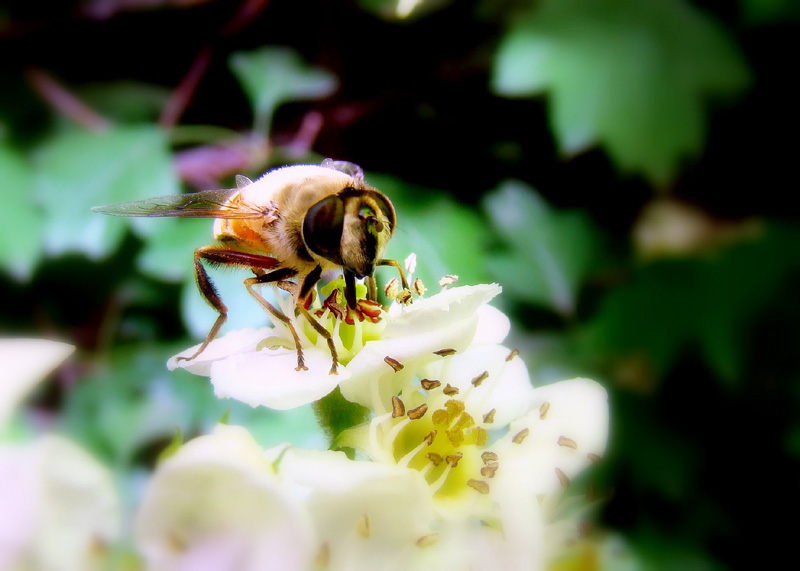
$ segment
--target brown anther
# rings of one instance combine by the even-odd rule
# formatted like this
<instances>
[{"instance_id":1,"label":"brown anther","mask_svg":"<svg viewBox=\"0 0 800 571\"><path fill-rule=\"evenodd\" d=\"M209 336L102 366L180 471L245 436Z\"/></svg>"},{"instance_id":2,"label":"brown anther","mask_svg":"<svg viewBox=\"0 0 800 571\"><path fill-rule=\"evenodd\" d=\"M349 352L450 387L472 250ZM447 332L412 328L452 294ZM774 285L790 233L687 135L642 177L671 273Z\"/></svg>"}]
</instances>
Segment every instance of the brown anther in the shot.
<instances>
[{"instance_id":1,"label":"brown anther","mask_svg":"<svg viewBox=\"0 0 800 571\"><path fill-rule=\"evenodd\" d=\"M419 537L416 542L416 546L422 548L427 547L433 545L439 541L439 535L435 533L432 533Z\"/></svg>"},{"instance_id":2,"label":"brown anther","mask_svg":"<svg viewBox=\"0 0 800 571\"><path fill-rule=\"evenodd\" d=\"M445 460L450 467L453 468L457 467L458 463L462 459L463 455L460 451L456 453L445 456Z\"/></svg>"},{"instance_id":3,"label":"brown anther","mask_svg":"<svg viewBox=\"0 0 800 571\"><path fill-rule=\"evenodd\" d=\"M397 372L403 369L404 367L400 362L388 356L387 355L384 359L384 361L391 367L392 367L395 372Z\"/></svg>"},{"instance_id":4,"label":"brown anther","mask_svg":"<svg viewBox=\"0 0 800 571\"><path fill-rule=\"evenodd\" d=\"M417 407L408 411L407 414L408 418L412 420L418 420L424 416L428 409L428 406L425 402Z\"/></svg>"},{"instance_id":5,"label":"brown anther","mask_svg":"<svg viewBox=\"0 0 800 571\"><path fill-rule=\"evenodd\" d=\"M488 442L488 433L483 427L477 426L472 429L472 433L475 437L475 444L480 447L485 446Z\"/></svg>"},{"instance_id":6,"label":"brown anther","mask_svg":"<svg viewBox=\"0 0 800 571\"><path fill-rule=\"evenodd\" d=\"M442 392L447 396L454 396L458 394L459 394L459 389L456 387L451 386L448 382Z\"/></svg>"},{"instance_id":7,"label":"brown anther","mask_svg":"<svg viewBox=\"0 0 800 571\"><path fill-rule=\"evenodd\" d=\"M392 418L396 418L401 417L405 415L405 406L401 399L396 396L391 396L392 406Z\"/></svg>"},{"instance_id":8,"label":"brown anther","mask_svg":"<svg viewBox=\"0 0 800 571\"><path fill-rule=\"evenodd\" d=\"M489 478L493 478L496 472L499 467L499 463L494 462L481 467L480 472L482 476Z\"/></svg>"},{"instance_id":9,"label":"brown anther","mask_svg":"<svg viewBox=\"0 0 800 571\"><path fill-rule=\"evenodd\" d=\"M414 293L415 293L420 296L423 296L427 289L419 278L414 279L413 287Z\"/></svg>"},{"instance_id":10,"label":"brown anther","mask_svg":"<svg viewBox=\"0 0 800 571\"><path fill-rule=\"evenodd\" d=\"M435 466L439 466L443 460L442 456L440 454L433 452L431 452L426 454L426 458Z\"/></svg>"},{"instance_id":11,"label":"brown anther","mask_svg":"<svg viewBox=\"0 0 800 571\"><path fill-rule=\"evenodd\" d=\"M428 446L432 445L438 432L437 430L432 430L427 434L423 440L423 441L427 443Z\"/></svg>"},{"instance_id":12,"label":"brown anther","mask_svg":"<svg viewBox=\"0 0 800 571\"><path fill-rule=\"evenodd\" d=\"M384 289L384 293L387 298L391 299L395 299L399 291L399 279L396 277L390 280L386 285Z\"/></svg>"},{"instance_id":13,"label":"brown anther","mask_svg":"<svg viewBox=\"0 0 800 571\"><path fill-rule=\"evenodd\" d=\"M476 387L480 386L480 385L483 381L489 377L489 375L488 371L484 371L479 375L472 379L471 384Z\"/></svg>"},{"instance_id":14,"label":"brown anther","mask_svg":"<svg viewBox=\"0 0 800 571\"><path fill-rule=\"evenodd\" d=\"M368 538L370 535L370 525L369 516L366 514L362 514L358 521L356 525L356 529L361 537Z\"/></svg>"},{"instance_id":15,"label":"brown anther","mask_svg":"<svg viewBox=\"0 0 800 571\"><path fill-rule=\"evenodd\" d=\"M456 275L444 275L439 281L439 285L443 287L450 285L454 283L458 280L458 276Z\"/></svg>"},{"instance_id":16,"label":"brown anther","mask_svg":"<svg viewBox=\"0 0 800 571\"><path fill-rule=\"evenodd\" d=\"M412 295L409 290L404 288L397 294L395 298L397 302L403 304L409 304L412 300Z\"/></svg>"},{"instance_id":17,"label":"brown anther","mask_svg":"<svg viewBox=\"0 0 800 571\"><path fill-rule=\"evenodd\" d=\"M457 353L456 349L450 348L444 348L446 349L442 349L435 351L434 350L434 354L444 357L453 355Z\"/></svg>"},{"instance_id":18,"label":"brown anther","mask_svg":"<svg viewBox=\"0 0 800 571\"><path fill-rule=\"evenodd\" d=\"M357 302L357 309L367 318L374 323L380 320L382 308L381 305L373 301L365 299L362 299Z\"/></svg>"},{"instance_id":19,"label":"brown anther","mask_svg":"<svg viewBox=\"0 0 800 571\"><path fill-rule=\"evenodd\" d=\"M463 444L465 438L463 430L454 429L456 430L450 429L452 430L446 430L446 434L448 439L452 445L457 447Z\"/></svg>"},{"instance_id":20,"label":"brown anther","mask_svg":"<svg viewBox=\"0 0 800 571\"><path fill-rule=\"evenodd\" d=\"M556 467L555 470L557 476L561 484L561 486L565 488L569 486L570 482L569 478L560 468Z\"/></svg>"},{"instance_id":21,"label":"brown anther","mask_svg":"<svg viewBox=\"0 0 800 571\"><path fill-rule=\"evenodd\" d=\"M601 457L598 455L594 453L589 453L588 452L587 457L592 463L598 463L601 461Z\"/></svg>"},{"instance_id":22,"label":"brown anther","mask_svg":"<svg viewBox=\"0 0 800 571\"><path fill-rule=\"evenodd\" d=\"M338 289L334 289L328 297L323 301L322 308L315 313L319 318L323 315L325 309L328 309L335 317L335 318L340 320L345 319L346 313L345 307L338 303L339 291Z\"/></svg>"},{"instance_id":23,"label":"brown anther","mask_svg":"<svg viewBox=\"0 0 800 571\"><path fill-rule=\"evenodd\" d=\"M431 390L436 388L441 385L440 381L436 380L425 379L421 379L420 383L423 389L427 390Z\"/></svg>"},{"instance_id":24,"label":"brown anther","mask_svg":"<svg viewBox=\"0 0 800 571\"><path fill-rule=\"evenodd\" d=\"M520 431L512 438L512 442L516 444L520 444L527 437L529 433L529 428L525 428Z\"/></svg>"},{"instance_id":25,"label":"brown anther","mask_svg":"<svg viewBox=\"0 0 800 571\"><path fill-rule=\"evenodd\" d=\"M484 495L488 494L490 490L488 483L481 480L471 479L467 480L466 484L480 493Z\"/></svg>"},{"instance_id":26,"label":"brown anther","mask_svg":"<svg viewBox=\"0 0 800 571\"><path fill-rule=\"evenodd\" d=\"M494 422L494 418L496 411L496 409L491 409L491 410L484 414L483 417L483 422L487 424L492 423Z\"/></svg>"},{"instance_id":27,"label":"brown anther","mask_svg":"<svg viewBox=\"0 0 800 571\"><path fill-rule=\"evenodd\" d=\"M485 465L494 462L498 461L498 455L495 453L490 451L486 451L481 454L481 458Z\"/></svg>"},{"instance_id":28,"label":"brown anther","mask_svg":"<svg viewBox=\"0 0 800 571\"><path fill-rule=\"evenodd\" d=\"M438 409L433 412L431 419L434 425L445 425L449 424L450 417L447 411L443 409Z\"/></svg>"},{"instance_id":29,"label":"brown anther","mask_svg":"<svg viewBox=\"0 0 800 571\"><path fill-rule=\"evenodd\" d=\"M316 567L324 569L329 565L330 559L330 545L326 542L321 545L316 557L315 558Z\"/></svg>"},{"instance_id":30,"label":"brown anther","mask_svg":"<svg viewBox=\"0 0 800 571\"><path fill-rule=\"evenodd\" d=\"M519 355L520 351L517 349L513 349L505 359L506 362L510 361L515 357Z\"/></svg>"},{"instance_id":31,"label":"brown anther","mask_svg":"<svg viewBox=\"0 0 800 571\"><path fill-rule=\"evenodd\" d=\"M558 440L558 445L564 447L572 448L573 449L577 449L577 443L572 439L564 436L560 436Z\"/></svg>"},{"instance_id":32,"label":"brown anther","mask_svg":"<svg viewBox=\"0 0 800 571\"><path fill-rule=\"evenodd\" d=\"M545 401L539 408L539 417L542 421L543 420L545 419L550 408L550 404L549 401Z\"/></svg>"}]
</instances>

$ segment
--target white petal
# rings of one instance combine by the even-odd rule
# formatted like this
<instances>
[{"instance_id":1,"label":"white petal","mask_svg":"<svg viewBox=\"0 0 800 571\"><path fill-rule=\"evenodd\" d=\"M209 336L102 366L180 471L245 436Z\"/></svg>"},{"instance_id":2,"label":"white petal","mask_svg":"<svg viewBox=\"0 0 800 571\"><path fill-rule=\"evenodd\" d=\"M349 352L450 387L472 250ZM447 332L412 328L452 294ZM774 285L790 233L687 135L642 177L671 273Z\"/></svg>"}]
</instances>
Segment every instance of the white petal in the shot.
<instances>
[{"instance_id":1,"label":"white petal","mask_svg":"<svg viewBox=\"0 0 800 571\"><path fill-rule=\"evenodd\" d=\"M259 329L248 328L232 331L223 336L212 341L197 358L190 360L178 360L179 357L190 357L201 347L200 343L170 358L167 363L168 370L173 370L180 367L191 373L202 376L209 376L212 363L234 354L254 352L258 344L273 333L273 329L268 327L258 328Z\"/></svg>"},{"instance_id":2,"label":"white petal","mask_svg":"<svg viewBox=\"0 0 800 571\"><path fill-rule=\"evenodd\" d=\"M477 311L479 320L473 344L502 344L510 332L510 321L508 317L495 307L488 305L482 305Z\"/></svg>"},{"instance_id":3,"label":"white petal","mask_svg":"<svg viewBox=\"0 0 800 571\"><path fill-rule=\"evenodd\" d=\"M35 385L60 364L74 351L75 347L71 345L59 342L41 339L14 339L0 339L0 360L3 369L2 378L0 382L0 428L4 425L14 410Z\"/></svg>"},{"instance_id":4,"label":"white petal","mask_svg":"<svg viewBox=\"0 0 800 571\"><path fill-rule=\"evenodd\" d=\"M594 381L578 378L536 388L533 395L531 412L510 424L509 437L498 443L494 448L500 456L500 466L495 481L503 483L512 480L508 485L530 487L534 494L540 494L559 489L561 484L555 468L562 471L568 478L572 478L591 463L590 455L602 455L607 444L609 416L606 390ZM527 429L528 433L520 443L512 443L512 437Z\"/></svg>"},{"instance_id":5,"label":"white petal","mask_svg":"<svg viewBox=\"0 0 800 571\"><path fill-rule=\"evenodd\" d=\"M330 352L314 348L308 348L303 350L308 371L297 371L297 358L295 350L277 349L265 349L255 352L232 355L225 359L212 363L210 369L210 377L217 396L221 398L232 398L246 403L253 407L262 406L282 410L288 409L313 402L327 395L341 382L349 378L350 374L347 368L340 366L337 374L329 374L332 362Z\"/></svg>"},{"instance_id":6,"label":"white petal","mask_svg":"<svg viewBox=\"0 0 800 571\"><path fill-rule=\"evenodd\" d=\"M314 553L313 533L304 512L283 487L259 447L246 430L236 427L220 426L210 435L200 437L187 443L159 466L145 492L136 523L136 536L149 570L188 569L255 570L264 569L307 570Z\"/></svg>"}]
</instances>

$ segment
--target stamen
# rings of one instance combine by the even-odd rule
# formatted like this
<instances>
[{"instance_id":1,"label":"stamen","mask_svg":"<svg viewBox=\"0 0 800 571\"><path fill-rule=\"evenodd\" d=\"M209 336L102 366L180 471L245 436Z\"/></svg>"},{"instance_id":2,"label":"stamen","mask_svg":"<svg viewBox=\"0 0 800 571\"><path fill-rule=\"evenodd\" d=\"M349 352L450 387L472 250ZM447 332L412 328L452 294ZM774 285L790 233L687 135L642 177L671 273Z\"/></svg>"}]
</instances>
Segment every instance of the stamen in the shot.
<instances>
[{"instance_id":1,"label":"stamen","mask_svg":"<svg viewBox=\"0 0 800 571\"><path fill-rule=\"evenodd\" d=\"M462 430L456 429L450 429L445 432L448 439L453 446L458 447L464 442L464 434Z\"/></svg>"},{"instance_id":2,"label":"stamen","mask_svg":"<svg viewBox=\"0 0 800 571\"><path fill-rule=\"evenodd\" d=\"M369 518L367 514L362 514L358 521L356 525L356 529L360 535L364 538L368 538L370 535L370 523Z\"/></svg>"},{"instance_id":3,"label":"stamen","mask_svg":"<svg viewBox=\"0 0 800 571\"><path fill-rule=\"evenodd\" d=\"M467 480L466 484L480 493L485 495L489 493L490 490L487 482L480 480L471 479Z\"/></svg>"},{"instance_id":4,"label":"stamen","mask_svg":"<svg viewBox=\"0 0 800 571\"><path fill-rule=\"evenodd\" d=\"M405 415L405 406L401 399L396 396L392 396L392 418L396 418L401 417Z\"/></svg>"},{"instance_id":5,"label":"stamen","mask_svg":"<svg viewBox=\"0 0 800 571\"><path fill-rule=\"evenodd\" d=\"M529 428L525 428L519 432L512 438L512 442L516 444L520 444L529 434Z\"/></svg>"},{"instance_id":6,"label":"stamen","mask_svg":"<svg viewBox=\"0 0 800 571\"><path fill-rule=\"evenodd\" d=\"M448 463L445 467L441 475L437 479L437 480L430 485L431 493L434 494L440 489L447 479L448 475L452 468L452 466Z\"/></svg>"},{"instance_id":7,"label":"stamen","mask_svg":"<svg viewBox=\"0 0 800 571\"><path fill-rule=\"evenodd\" d=\"M442 392L447 396L454 396L458 394L459 394L459 389L456 387L451 386L448 382Z\"/></svg>"},{"instance_id":8,"label":"stamen","mask_svg":"<svg viewBox=\"0 0 800 571\"><path fill-rule=\"evenodd\" d=\"M408 417L412 420L418 420L424 416L428 409L428 406L425 402L417 407L408 411L407 413Z\"/></svg>"},{"instance_id":9,"label":"stamen","mask_svg":"<svg viewBox=\"0 0 800 571\"><path fill-rule=\"evenodd\" d=\"M400 362L388 356L387 355L384 359L384 361L391 367L392 367L395 372L397 372L403 369L404 367Z\"/></svg>"},{"instance_id":10,"label":"stamen","mask_svg":"<svg viewBox=\"0 0 800 571\"><path fill-rule=\"evenodd\" d=\"M569 478L560 468L556 467L555 470L557 476L561 484L561 486L565 488L569 486L570 482Z\"/></svg>"},{"instance_id":11,"label":"stamen","mask_svg":"<svg viewBox=\"0 0 800 571\"><path fill-rule=\"evenodd\" d=\"M494 422L494 418L496 411L496 409L491 409L491 410L483 415L483 422L486 424L492 423Z\"/></svg>"},{"instance_id":12,"label":"stamen","mask_svg":"<svg viewBox=\"0 0 800 571\"><path fill-rule=\"evenodd\" d=\"M482 476L490 478L494 477L496 472L499 467L499 463L495 462L481 467L480 472Z\"/></svg>"},{"instance_id":13,"label":"stamen","mask_svg":"<svg viewBox=\"0 0 800 571\"><path fill-rule=\"evenodd\" d=\"M438 432L437 430L433 430L427 434L423 440L427 443L428 446L432 445L435 439Z\"/></svg>"},{"instance_id":14,"label":"stamen","mask_svg":"<svg viewBox=\"0 0 800 571\"><path fill-rule=\"evenodd\" d=\"M519 355L520 351L517 349L513 349L506 358L505 360L506 362L510 361L515 357Z\"/></svg>"},{"instance_id":15,"label":"stamen","mask_svg":"<svg viewBox=\"0 0 800 571\"><path fill-rule=\"evenodd\" d=\"M423 438L423 441L413 449L404 455L397 463L398 466L403 467L407 467L408 465L415 456L425 448L429 445Z\"/></svg>"},{"instance_id":16,"label":"stamen","mask_svg":"<svg viewBox=\"0 0 800 571\"><path fill-rule=\"evenodd\" d=\"M399 280L396 276L387 283L384 289L384 293L387 298L391 299L395 299L399 291Z\"/></svg>"},{"instance_id":17,"label":"stamen","mask_svg":"<svg viewBox=\"0 0 800 571\"><path fill-rule=\"evenodd\" d=\"M459 452L445 456L445 460L449 466L453 468L457 467L459 462L463 457L463 453Z\"/></svg>"},{"instance_id":18,"label":"stamen","mask_svg":"<svg viewBox=\"0 0 800 571\"><path fill-rule=\"evenodd\" d=\"M440 386L441 382L437 380L421 379L420 383L423 389L427 390L431 390L436 388Z\"/></svg>"},{"instance_id":19,"label":"stamen","mask_svg":"<svg viewBox=\"0 0 800 571\"><path fill-rule=\"evenodd\" d=\"M598 463L601 461L601 457L598 455L594 453L589 453L588 452L587 457L592 463Z\"/></svg>"},{"instance_id":20,"label":"stamen","mask_svg":"<svg viewBox=\"0 0 800 571\"><path fill-rule=\"evenodd\" d=\"M478 387L483 381L489 377L489 375L488 371L484 371L479 375L472 379L471 383L474 387Z\"/></svg>"},{"instance_id":21,"label":"stamen","mask_svg":"<svg viewBox=\"0 0 800 571\"><path fill-rule=\"evenodd\" d=\"M450 418L448 412L444 409L438 409L433 412L432 417L432 421L434 425L448 425Z\"/></svg>"},{"instance_id":22,"label":"stamen","mask_svg":"<svg viewBox=\"0 0 800 571\"><path fill-rule=\"evenodd\" d=\"M561 446L570 448L577 449L577 444L574 440L564 436L560 436L557 443Z\"/></svg>"},{"instance_id":23,"label":"stamen","mask_svg":"<svg viewBox=\"0 0 800 571\"><path fill-rule=\"evenodd\" d=\"M485 451L481 454L481 458L485 465L494 462L498 461L498 456L496 453L489 451Z\"/></svg>"},{"instance_id":24,"label":"stamen","mask_svg":"<svg viewBox=\"0 0 800 571\"><path fill-rule=\"evenodd\" d=\"M407 305L411 302L412 296L411 292L407 289L402 289L396 296L395 298L398 303Z\"/></svg>"},{"instance_id":25,"label":"stamen","mask_svg":"<svg viewBox=\"0 0 800 571\"><path fill-rule=\"evenodd\" d=\"M433 452L431 452L426 454L426 458L434 465L432 466L439 466L443 460L442 456L440 454Z\"/></svg>"},{"instance_id":26,"label":"stamen","mask_svg":"<svg viewBox=\"0 0 800 571\"><path fill-rule=\"evenodd\" d=\"M545 401L539 408L539 416L541 420L545 419L550 408L550 404L549 401Z\"/></svg>"},{"instance_id":27,"label":"stamen","mask_svg":"<svg viewBox=\"0 0 800 571\"><path fill-rule=\"evenodd\" d=\"M453 355L457 353L456 349L450 348L444 348L446 349L442 349L435 351L434 350L434 354L444 357Z\"/></svg>"},{"instance_id":28,"label":"stamen","mask_svg":"<svg viewBox=\"0 0 800 571\"><path fill-rule=\"evenodd\" d=\"M419 278L415 278L413 285L414 292L419 296L423 296L427 289Z\"/></svg>"},{"instance_id":29,"label":"stamen","mask_svg":"<svg viewBox=\"0 0 800 571\"><path fill-rule=\"evenodd\" d=\"M423 548L431 546L438 542L439 538L439 535L435 533L433 533L422 536L415 542L417 547Z\"/></svg>"},{"instance_id":30,"label":"stamen","mask_svg":"<svg viewBox=\"0 0 800 571\"><path fill-rule=\"evenodd\" d=\"M458 276L456 275L445 275L439 280L439 284L442 288L443 287L450 285L454 283L458 280Z\"/></svg>"},{"instance_id":31,"label":"stamen","mask_svg":"<svg viewBox=\"0 0 800 571\"><path fill-rule=\"evenodd\" d=\"M480 447L485 446L488 441L488 433L483 427L477 426L472 429L472 432L475 436L475 444Z\"/></svg>"}]
</instances>

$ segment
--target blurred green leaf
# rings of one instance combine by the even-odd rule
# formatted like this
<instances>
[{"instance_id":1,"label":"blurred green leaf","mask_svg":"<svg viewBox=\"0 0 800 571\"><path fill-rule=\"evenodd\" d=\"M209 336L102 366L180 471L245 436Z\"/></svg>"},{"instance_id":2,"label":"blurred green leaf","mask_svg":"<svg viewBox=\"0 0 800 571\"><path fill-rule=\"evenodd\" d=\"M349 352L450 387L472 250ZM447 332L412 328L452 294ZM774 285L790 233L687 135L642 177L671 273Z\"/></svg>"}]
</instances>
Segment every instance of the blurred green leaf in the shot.
<instances>
[{"instance_id":1,"label":"blurred green leaf","mask_svg":"<svg viewBox=\"0 0 800 571\"><path fill-rule=\"evenodd\" d=\"M322 98L332 93L337 88L338 82L333 74L320 68L308 66L294 50L282 47L264 47L254 51L234 53L230 59L230 66L253 105L255 117L254 131L267 138L272 116L279 105L286 102Z\"/></svg>"},{"instance_id":2,"label":"blurred green leaf","mask_svg":"<svg viewBox=\"0 0 800 571\"><path fill-rule=\"evenodd\" d=\"M487 267L509 294L522 300L550 308L562 315L571 315L575 309L577 294L583 280L596 262L599 255L601 239L597 230L583 212L554 210L530 187L518 181L507 181L485 196L484 205L495 232L509 247L509 251L492 253L486 260Z\"/></svg>"},{"instance_id":3,"label":"blurred green leaf","mask_svg":"<svg viewBox=\"0 0 800 571\"><path fill-rule=\"evenodd\" d=\"M361 8L382 18L389 20L415 20L442 8L450 4L453 0L359 0L358 3Z\"/></svg>"},{"instance_id":4,"label":"blurred green leaf","mask_svg":"<svg viewBox=\"0 0 800 571\"><path fill-rule=\"evenodd\" d=\"M37 171L37 196L44 208L46 221L44 240L47 253L55 255L71 251L82 252L94 259L103 258L116 249L127 227L123 220L91 212L90 207L114 202L129 201L179 192L177 177L173 169L164 133L154 126L119 126L100 133L72 130L66 130L57 134L42 147L36 157Z\"/></svg>"},{"instance_id":5,"label":"blurred green leaf","mask_svg":"<svg viewBox=\"0 0 800 571\"><path fill-rule=\"evenodd\" d=\"M409 254L415 253L418 258L414 278L420 278L433 294L438 290L438 280L445 275L454 274L459 276L459 285L485 283L489 278L486 268L487 248L490 235L485 222L473 209L459 203L441 191L416 187L391 177L370 174L367 178L370 183L390 197L398 213L397 229L387 249L386 257L397 259L402 263ZM379 270L379 282L385 283L395 276L389 268Z\"/></svg>"},{"instance_id":6,"label":"blurred green leaf","mask_svg":"<svg viewBox=\"0 0 800 571\"><path fill-rule=\"evenodd\" d=\"M795 0L740 0L741 8L745 19L750 23L756 25L774 24L791 21L800 21L800 4Z\"/></svg>"},{"instance_id":7,"label":"blurred green leaf","mask_svg":"<svg viewBox=\"0 0 800 571\"><path fill-rule=\"evenodd\" d=\"M528 96L547 91L550 97L550 123L562 152L575 154L599 143L622 170L643 173L653 181L662 184L674 177L683 159L698 154L705 141L706 122L705 99L710 96L725 96L741 91L749 83L749 72L732 39L714 20L682 0L544 0L516 19L502 40L496 56L492 80L494 91L507 96Z\"/></svg>"},{"instance_id":8,"label":"blurred green leaf","mask_svg":"<svg viewBox=\"0 0 800 571\"><path fill-rule=\"evenodd\" d=\"M213 243L213 219L189 219L161 218L156 220L143 221L137 227L143 234L146 229L145 245L137 260L137 267L144 273L162 280L176 282L194 280L193 254L195 249Z\"/></svg>"},{"instance_id":9,"label":"blurred green leaf","mask_svg":"<svg viewBox=\"0 0 800 571\"><path fill-rule=\"evenodd\" d=\"M119 123L155 122L159 117L170 96L170 90L164 87L135 81L121 80L121 81L91 84L81 88L79 94L82 101L106 118Z\"/></svg>"},{"instance_id":10,"label":"blurred green leaf","mask_svg":"<svg viewBox=\"0 0 800 571\"><path fill-rule=\"evenodd\" d=\"M0 250L0 267L6 270L17 280L24 281L28 279L42 255L44 224L42 213L34 204L32 168L22 156L10 148L0 144L0 184L5 189L3 203L0 209L0 242L3 246Z\"/></svg>"}]
</instances>

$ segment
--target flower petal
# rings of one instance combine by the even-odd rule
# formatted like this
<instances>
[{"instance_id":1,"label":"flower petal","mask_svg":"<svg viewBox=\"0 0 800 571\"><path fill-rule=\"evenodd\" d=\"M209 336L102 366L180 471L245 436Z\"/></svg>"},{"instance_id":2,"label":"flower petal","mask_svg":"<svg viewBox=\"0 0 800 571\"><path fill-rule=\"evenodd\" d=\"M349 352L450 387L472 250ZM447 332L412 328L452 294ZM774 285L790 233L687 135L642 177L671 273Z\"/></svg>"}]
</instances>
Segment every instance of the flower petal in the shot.
<instances>
[{"instance_id":1,"label":"flower petal","mask_svg":"<svg viewBox=\"0 0 800 571\"><path fill-rule=\"evenodd\" d=\"M258 344L272 334L273 329L268 327L258 328L248 328L232 331L212 341L201 354L191 360L184 359L191 356L201 347L200 343L170 358L167 363L168 370L173 370L180 367L191 373L202 376L209 376L212 363L225 358L233 354L255 352Z\"/></svg>"},{"instance_id":2,"label":"flower petal","mask_svg":"<svg viewBox=\"0 0 800 571\"><path fill-rule=\"evenodd\" d=\"M330 393L341 382L351 376L347 368L339 366L338 374L329 374L331 366L331 356L329 352L314 348L304 349L305 363L308 371L297 371L297 356L295 351L279 348L241 354L233 354L224 359L211 364L209 374L217 396L221 398L233 398L253 406L264 406L275 409L284 410L310 403L319 399Z\"/></svg>"}]
</instances>

